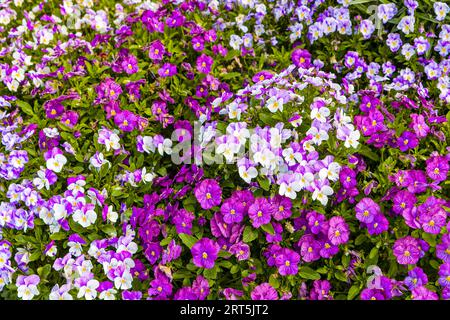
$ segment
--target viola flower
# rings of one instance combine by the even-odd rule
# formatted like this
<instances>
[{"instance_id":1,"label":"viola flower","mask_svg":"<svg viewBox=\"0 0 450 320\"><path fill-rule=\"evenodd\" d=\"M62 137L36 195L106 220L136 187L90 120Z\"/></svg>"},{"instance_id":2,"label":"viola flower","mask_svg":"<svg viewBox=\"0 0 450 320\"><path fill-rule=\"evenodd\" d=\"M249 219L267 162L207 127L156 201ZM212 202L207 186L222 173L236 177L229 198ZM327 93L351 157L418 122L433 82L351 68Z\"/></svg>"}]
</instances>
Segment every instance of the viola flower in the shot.
<instances>
[{"instance_id":1,"label":"viola flower","mask_svg":"<svg viewBox=\"0 0 450 320\"><path fill-rule=\"evenodd\" d=\"M37 286L40 282L40 279L38 275L33 275L27 276L19 275L16 280L17 292L18 297L22 299L23 300L32 300L34 296L35 296L39 295L39 291L37 287Z\"/></svg>"},{"instance_id":2,"label":"viola flower","mask_svg":"<svg viewBox=\"0 0 450 320\"><path fill-rule=\"evenodd\" d=\"M437 182L440 182L446 180L448 174L449 168L450 170L449 161L445 157L437 155L434 155L426 160L426 172L429 177L433 180Z\"/></svg>"},{"instance_id":3,"label":"viola flower","mask_svg":"<svg viewBox=\"0 0 450 320\"><path fill-rule=\"evenodd\" d=\"M332 244L335 245L346 243L349 239L350 232L347 224L343 218L339 216L334 216L329 220L329 224L328 237Z\"/></svg>"},{"instance_id":4,"label":"viola flower","mask_svg":"<svg viewBox=\"0 0 450 320\"><path fill-rule=\"evenodd\" d=\"M199 275L198 275L196 279L194 281L192 285L192 291L197 295L199 300L203 300L206 299L209 294L210 290L208 281L203 276Z\"/></svg>"},{"instance_id":5,"label":"viola flower","mask_svg":"<svg viewBox=\"0 0 450 320\"><path fill-rule=\"evenodd\" d=\"M211 71L211 67L214 61L211 57L204 54L203 54L199 56L196 61L196 66L198 71L205 74L209 74Z\"/></svg>"},{"instance_id":6,"label":"viola flower","mask_svg":"<svg viewBox=\"0 0 450 320\"><path fill-rule=\"evenodd\" d=\"M194 190L195 196L203 209L207 210L211 208L220 204L221 200L222 191L219 185L215 180L211 179L207 179L202 181L199 185L198 184Z\"/></svg>"},{"instance_id":7,"label":"viola flower","mask_svg":"<svg viewBox=\"0 0 450 320\"><path fill-rule=\"evenodd\" d=\"M164 78L165 77L171 77L177 74L177 66L169 63L165 63L158 71L159 76Z\"/></svg>"},{"instance_id":8,"label":"viola flower","mask_svg":"<svg viewBox=\"0 0 450 320\"><path fill-rule=\"evenodd\" d=\"M297 48L292 52L291 57L292 62L298 67L303 68L309 68L311 65L311 55L308 50Z\"/></svg>"},{"instance_id":9,"label":"viola flower","mask_svg":"<svg viewBox=\"0 0 450 320\"><path fill-rule=\"evenodd\" d=\"M300 261L300 255L294 251L284 247L278 255L275 262L279 272L281 276L292 275L296 275L298 272L298 264Z\"/></svg>"},{"instance_id":10,"label":"viola flower","mask_svg":"<svg viewBox=\"0 0 450 320\"><path fill-rule=\"evenodd\" d=\"M393 252L396 257L399 264L416 264L420 257L420 251L418 247L418 243L416 239L410 236L406 236L406 237L396 240L393 247Z\"/></svg>"},{"instance_id":11,"label":"viola flower","mask_svg":"<svg viewBox=\"0 0 450 320\"><path fill-rule=\"evenodd\" d=\"M410 149L413 149L418 146L419 142L415 134L409 131L406 131L402 133L402 135L398 138L397 142L398 148L403 152L404 152Z\"/></svg>"},{"instance_id":12,"label":"viola flower","mask_svg":"<svg viewBox=\"0 0 450 320\"><path fill-rule=\"evenodd\" d=\"M439 300L439 299L438 295L434 292L430 290L424 286L419 286L415 288L414 288L411 293L411 299L414 300Z\"/></svg>"},{"instance_id":13,"label":"viola flower","mask_svg":"<svg viewBox=\"0 0 450 320\"><path fill-rule=\"evenodd\" d=\"M133 113L127 110L124 110L119 113L118 112L114 118L114 120L115 124L123 131L128 132L132 131L136 128L137 124L137 116Z\"/></svg>"},{"instance_id":14,"label":"viola flower","mask_svg":"<svg viewBox=\"0 0 450 320\"><path fill-rule=\"evenodd\" d=\"M362 198L358 203L355 208L356 212L356 218L360 221L364 223L371 223L377 215L381 214L380 206L376 203L370 198Z\"/></svg>"},{"instance_id":15,"label":"viola flower","mask_svg":"<svg viewBox=\"0 0 450 320\"><path fill-rule=\"evenodd\" d=\"M197 241L191 249L191 252L193 257L193 261L196 266L205 268L206 269L210 269L214 267L215 261L217 259L220 248L218 244L214 241L208 238L202 238L201 240Z\"/></svg>"},{"instance_id":16,"label":"viola flower","mask_svg":"<svg viewBox=\"0 0 450 320\"><path fill-rule=\"evenodd\" d=\"M404 281L405 285L410 289L408 290L412 290L417 287L426 285L428 282L428 277L420 267L415 267L415 268L409 271L408 270L408 275L405 279Z\"/></svg>"},{"instance_id":17,"label":"viola flower","mask_svg":"<svg viewBox=\"0 0 450 320\"><path fill-rule=\"evenodd\" d=\"M248 210L248 214L251 220L253 228L258 228L263 225L267 224L270 222L273 209L269 202L266 198L257 198L250 206Z\"/></svg>"},{"instance_id":18,"label":"viola flower","mask_svg":"<svg viewBox=\"0 0 450 320\"><path fill-rule=\"evenodd\" d=\"M225 200L222 205L220 210L223 215L223 219L227 224L237 223L241 222L243 219L244 210L244 206L240 203L231 198L226 200Z\"/></svg>"},{"instance_id":19,"label":"viola flower","mask_svg":"<svg viewBox=\"0 0 450 320\"><path fill-rule=\"evenodd\" d=\"M439 278L438 280L439 284L443 287L449 288L450 286L450 263L445 263L441 265L440 264L438 275L439 273Z\"/></svg>"},{"instance_id":20,"label":"viola flower","mask_svg":"<svg viewBox=\"0 0 450 320\"><path fill-rule=\"evenodd\" d=\"M251 293L251 299L254 300L278 300L278 294L276 290L268 283L262 283L254 288Z\"/></svg>"}]
</instances>

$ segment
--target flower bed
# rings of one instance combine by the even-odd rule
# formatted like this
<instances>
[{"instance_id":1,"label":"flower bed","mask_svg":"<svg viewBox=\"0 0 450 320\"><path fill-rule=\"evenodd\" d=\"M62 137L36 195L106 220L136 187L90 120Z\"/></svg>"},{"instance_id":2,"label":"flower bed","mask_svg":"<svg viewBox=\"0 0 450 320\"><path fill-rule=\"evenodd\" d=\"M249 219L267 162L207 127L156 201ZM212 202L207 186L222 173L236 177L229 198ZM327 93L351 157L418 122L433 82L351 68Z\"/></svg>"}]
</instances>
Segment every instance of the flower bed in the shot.
<instances>
[{"instance_id":1,"label":"flower bed","mask_svg":"<svg viewBox=\"0 0 450 320\"><path fill-rule=\"evenodd\" d=\"M377 3L371 0L300 0L160 1L122 0L39 1L5 0L0 6L0 299L121 299L130 300L153 299L303 299L317 300L346 299L450 299L450 181L447 176L450 166L450 76L450 6L440 2L408 0Z\"/></svg>"}]
</instances>

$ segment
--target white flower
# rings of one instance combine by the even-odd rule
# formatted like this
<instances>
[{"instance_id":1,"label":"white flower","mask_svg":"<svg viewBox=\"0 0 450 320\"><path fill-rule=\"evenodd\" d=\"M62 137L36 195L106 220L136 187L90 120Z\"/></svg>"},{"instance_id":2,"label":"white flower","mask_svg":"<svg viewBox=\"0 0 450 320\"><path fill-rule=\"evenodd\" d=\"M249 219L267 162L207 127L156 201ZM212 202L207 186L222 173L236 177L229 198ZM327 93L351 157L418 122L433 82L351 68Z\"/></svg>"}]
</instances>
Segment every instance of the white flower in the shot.
<instances>
[{"instance_id":1,"label":"white flower","mask_svg":"<svg viewBox=\"0 0 450 320\"><path fill-rule=\"evenodd\" d=\"M333 162L328 165L328 168L323 168L319 171L319 175L320 179L325 180L323 179L328 179L332 181L337 181L339 177L339 174L341 166L337 163L335 162Z\"/></svg>"},{"instance_id":2,"label":"white flower","mask_svg":"<svg viewBox=\"0 0 450 320\"><path fill-rule=\"evenodd\" d=\"M54 218L57 220L63 219L67 217L67 211L64 204L54 204L53 207L54 214Z\"/></svg>"},{"instance_id":3,"label":"white flower","mask_svg":"<svg viewBox=\"0 0 450 320\"><path fill-rule=\"evenodd\" d=\"M165 153L169 155L172 153L172 141L169 139L164 139L163 143L159 144L158 147L158 152L162 155Z\"/></svg>"},{"instance_id":4,"label":"white flower","mask_svg":"<svg viewBox=\"0 0 450 320\"><path fill-rule=\"evenodd\" d=\"M87 284L79 289L77 296L77 298L81 298L83 297L87 300L92 300L96 298L97 294L97 290L95 290L99 287L99 283L97 280L93 279L91 280L89 280Z\"/></svg>"},{"instance_id":5,"label":"white flower","mask_svg":"<svg viewBox=\"0 0 450 320\"><path fill-rule=\"evenodd\" d=\"M97 215L94 210L87 210L85 213L83 210L77 209L79 210L76 210L73 216L73 220L78 223L84 227L88 227L96 221Z\"/></svg>"},{"instance_id":6,"label":"white flower","mask_svg":"<svg viewBox=\"0 0 450 320\"><path fill-rule=\"evenodd\" d=\"M156 175L154 173L150 172L147 173L146 169L147 168L143 167L141 175L144 183L152 182Z\"/></svg>"},{"instance_id":7,"label":"white flower","mask_svg":"<svg viewBox=\"0 0 450 320\"><path fill-rule=\"evenodd\" d=\"M57 128L44 128L43 130L45 135L49 138L53 138L58 136L59 134L59 132Z\"/></svg>"},{"instance_id":8,"label":"white flower","mask_svg":"<svg viewBox=\"0 0 450 320\"><path fill-rule=\"evenodd\" d=\"M250 168L246 169L245 166L240 166L238 170L239 170L239 174L240 176L245 182L250 183L252 179L256 177L258 174L257 170L253 167L248 167Z\"/></svg>"},{"instance_id":9,"label":"white flower","mask_svg":"<svg viewBox=\"0 0 450 320\"><path fill-rule=\"evenodd\" d=\"M48 159L46 162L47 169L51 170L57 173L61 172L62 169L65 164L66 164L67 160L65 156L61 154L57 154L52 158Z\"/></svg>"},{"instance_id":10,"label":"white flower","mask_svg":"<svg viewBox=\"0 0 450 320\"><path fill-rule=\"evenodd\" d=\"M115 150L117 150L121 147L119 142L120 140L119 136L117 134L113 133L112 132L108 138L105 138L105 146L107 151L110 151L111 148Z\"/></svg>"},{"instance_id":11,"label":"white flower","mask_svg":"<svg viewBox=\"0 0 450 320\"><path fill-rule=\"evenodd\" d=\"M111 206L108 206L108 210L106 216L107 220L113 223L115 223L117 221L118 217L118 213L113 210L113 206L109 205Z\"/></svg>"},{"instance_id":12,"label":"white flower","mask_svg":"<svg viewBox=\"0 0 450 320\"><path fill-rule=\"evenodd\" d=\"M48 191L50 187L49 182L50 181L46 178L45 171L41 169L37 172L38 176L37 178L33 179L33 183L36 187L39 190L45 187Z\"/></svg>"},{"instance_id":13,"label":"white flower","mask_svg":"<svg viewBox=\"0 0 450 320\"><path fill-rule=\"evenodd\" d=\"M323 108L313 108L313 110L311 112L311 119L316 119L321 122L324 123L326 122L327 118L330 114L330 110L326 107L321 107Z\"/></svg>"},{"instance_id":14,"label":"white flower","mask_svg":"<svg viewBox=\"0 0 450 320\"><path fill-rule=\"evenodd\" d=\"M114 289L107 289L109 290L105 290L100 293L99 298L103 300L115 300L115 294L118 292Z\"/></svg>"},{"instance_id":15,"label":"white flower","mask_svg":"<svg viewBox=\"0 0 450 320\"><path fill-rule=\"evenodd\" d=\"M277 98L275 95L267 100L266 107L273 113L279 111L277 110L283 111L283 99L281 98L277 99Z\"/></svg>"},{"instance_id":16,"label":"white flower","mask_svg":"<svg viewBox=\"0 0 450 320\"><path fill-rule=\"evenodd\" d=\"M19 286L17 290L18 292L18 297L22 299L23 300L32 300L34 296L38 295L40 293L39 292L36 285L32 284L34 285L23 285Z\"/></svg>"},{"instance_id":17,"label":"white flower","mask_svg":"<svg viewBox=\"0 0 450 320\"><path fill-rule=\"evenodd\" d=\"M243 41L238 35L233 35L235 34L231 35L229 44L234 50L238 50L240 49L240 45L244 42Z\"/></svg>"},{"instance_id":18,"label":"white flower","mask_svg":"<svg viewBox=\"0 0 450 320\"><path fill-rule=\"evenodd\" d=\"M333 190L331 187L324 185L326 186L322 186L320 190L316 188L314 191L312 195L312 199L320 201L322 205L326 205L328 201L328 196L329 196L333 194Z\"/></svg>"},{"instance_id":19,"label":"white flower","mask_svg":"<svg viewBox=\"0 0 450 320\"><path fill-rule=\"evenodd\" d=\"M123 276L117 276L114 280L114 284L117 290L118 289L126 290L132 287L132 281L133 280L131 275L128 271L124 271L122 275Z\"/></svg>"},{"instance_id":20,"label":"white flower","mask_svg":"<svg viewBox=\"0 0 450 320\"><path fill-rule=\"evenodd\" d=\"M143 139L143 143L142 147L145 152L150 153L154 153L155 151L155 146L153 142L153 137L149 136L144 136Z\"/></svg>"},{"instance_id":21,"label":"white flower","mask_svg":"<svg viewBox=\"0 0 450 320\"><path fill-rule=\"evenodd\" d=\"M301 163L303 159L302 155L298 152L293 152L295 151L291 148L288 148L283 150L282 154L289 166L291 166L295 164L296 162Z\"/></svg>"},{"instance_id":22,"label":"white flower","mask_svg":"<svg viewBox=\"0 0 450 320\"><path fill-rule=\"evenodd\" d=\"M315 144L319 145L324 141L328 140L329 137L326 131L322 130L323 129L319 130L315 127L312 127L307 131L307 135L312 135L312 140Z\"/></svg>"},{"instance_id":23,"label":"white flower","mask_svg":"<svg viewBox=\"0 0 450 320\"><path fill-rule=\"evenodd\" d=\"M235 119L240 120L241 113L241 109L239 108L237 103L233 102L234 103L229 104L227 110L228 108L228 115L230 119Z\"/></svg>"},{"instance_id":24,"label":"white flower","mask_svg":"<svg viewBox=\"0 0 450 320\"><path fill-rule=\"evenodd\" d=\"M359 142L358 141L360 137L360 132L357 130L353 131L346 137L346 139L344 145L346 148L350 148L351 147L356 148L359 146Z\"/></svg>"},{"instance_id":25,"label":"white flower","mask_svg":"<svg viewBox=\"0 0 450 320\"><path fill-rule=\"evenodd\" d=\"M296 192L301 190L295 190L294 188L294 184L288 184L284 182L282 182L279 189L279 194L283 196L283 195L292 199L295 199L297 194Z\"/></svg>"}]
</instances>

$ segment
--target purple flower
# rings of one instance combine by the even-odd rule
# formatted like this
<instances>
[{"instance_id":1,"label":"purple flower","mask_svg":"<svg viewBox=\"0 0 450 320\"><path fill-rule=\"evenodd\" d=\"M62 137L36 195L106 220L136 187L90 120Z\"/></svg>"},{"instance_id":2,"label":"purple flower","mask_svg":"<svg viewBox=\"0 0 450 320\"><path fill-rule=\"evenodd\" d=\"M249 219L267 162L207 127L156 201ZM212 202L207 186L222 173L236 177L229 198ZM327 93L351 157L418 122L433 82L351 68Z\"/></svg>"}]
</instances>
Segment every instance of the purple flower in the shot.
<instances>
[{"instance_id":1,"label":"purple flower","mask_svg":"<svg viewBox=\"0 0 450 320\"><path fill-rule=\"evenodd\" d=\"M203 238L195 243L193 247L191 248L191 252L193 256L193 261L195 265L199 267L203 267L206 269L210 269L214 267L215 261L217 259L220 248L218 244L214 241L208 238Z\"/></svg>"},{"instance_id":2,"label":"purple flower","mask_svg":"<svg viewBox=\"0 0 450 320\"><path fill-rule=\"evenodd\" d=\"M254 228L258 228L263 225L270 223L273 208L266 198L262 197L257 199L249 206L248 213Z\"/></svg>"},{"instance_id":3,"label":"purple flower","mask_svg":"<svg viewBox=\"0 0 450 320\"><path fill-rule=\"evenodd\" d=\"M420 256L420 252L419 245L416 239L410 236L406 236L406 237L396 240L393 247L393 252L397 259L398 263L403 265L410 264L416 264L419 260Z\"/></svg>"},{"instance_id":4,"label":"purple flower","mask_svg":"<svg viewBox=\"0 0 450 320\"><path fill-rule=\"evenodd\" d=\"M380 206L376 203L370 198L362 198L355 207L356 213L356 218L360 221L364 223L371 223L374 219L376 215L381 214Z\"/></svg>"},{"instance_id":5,"label":"purple flower","mask_svg":"<svg viewBox=\"0 0 450 320\"><path fill-rule=\"evenodd\" d=\"M449 169L449 164L448 159L442 156L436 155L437 156L433 156L426 160L426 172L429 177L433 180L437 182L440 182L446 180Z\"/></svg>"},{"instance_id":6,"label":"purple flower","mask_svg":"<svg viewBox=\"0 0 450 320\"><path fill-rule=\"evenodd\" d=\"M209 55L202 54L197 58L196 63L197 70L202 73L206 74L210 73L211 69L211 67L214 61L212 57L208 56Z\"/></svg>"},{"instance_id":7,"label":"purple flower","mask_svg":"<svg viewBox=\"0 0 450 320\"><path fill-rule=\"evenodd\" d=\"M440 264L438 275L439 273L439 278L438 280L439 284L443 287L450 288L450 263L445 263L441 265Z\"/></svg>"},{"instance_id":8,"label":"purple flower","mask_svg":"<svg viewBox=\"0 0 450 320\"><path fill-rule=\"evenodd\" d=\"M416 135L410 131L406 131L402 133L402 135L398 138L397 142L398 148L403 152L408 151L406 150L412 149L418 146L419 142Z\"/></svg>"},{"instance_id":9,"label":"purple flower","mask_svg":"<svg viewBox=\"0 0 450 320\"><path fill-rule=\"evenodd\" d=\"M192 290L197 296L199 300L204 300L209 294L210 290L208 280L203 277L204 276L198 275L196 279L194 281L192 285Z\"/></svg>"},{"instance_id":10,"label":"purple flower","mask_svg":"<svg viewBox=\"0 0 450 320\"><path fill-rule=\"evenodd\" d=\"M158 60L156 61L162 60L163 57L165 53L165 48L161 41L160 40L156 40L152 42L149 47L149 57L153 60Z\"/></svg>"},{"instance_id":11,"label":"purple flower","mask_svg":"<svg viewBox=\"0 0 450 320\"><path fill-rule=\"evenodd\" d=\"M176 73L177 75L177 66L169 63L165 63L158 71L159 76L164 77L170 77L175 75Z\"/></svg>"},{"instance_id":12,"label":"purple flower","mask_svg":"<svg viewBox=\"0 0 450 320\"><path fill-rule=\"evenodd\" d=\"M241 203L237 201L232 198L231 198L224 201L220 209L223 216L223 220L227 223L230 224L234 223L238 223L242 221L244 216L244 207Z\"/></svg>"},{"instance_id":13,"label":"purple flower","mask_svg":"<svg viewBox=\"0 0 450 320\"><path fill-rule=\"evenodd\" d=\"M280 274L280 275L284 276L289 275L296 275L298 272L298 264L300 261L300 255L294 251L290 249L286 248L283 248L279 253L276 259L275 258L275 263L277 267Z\"/></svg>"},{"instance_id":14,"label":"purple flower","mask_svg":"<svg viewBox=\"0 0 450 320\"><path fill-rule=\"evenodd\" d=\"M251 293L251 299L254 300L278 300L278 294L276 290L268 283L263 283L255 287Z\"/></svg>"},{"instance_id":15,"label":"purple flower","mask_svg":"<svg viewBox=\"0 0 450 320\"><path fill-rule=\"evenodd\" d=\"M299 48L297 48L292 52L291 57L292 62L298 67L308 69L311 65L311 55L308 50Z\"/></svg>"},{"instance_id":16,"label":"purple flower","mask_svg":"<svg viewBox=\"0 0 450 320\"><path fill-rule=\"evenodd\" d=\"M408 276L405 278L404 283L409 289L410 290L412 290L417 287L420 286L426 285L428 282L428 278L424 271L419 267L415 267L415 268L409 271L408 272Z\"/></svg>"},{"instance_id":17,"label":"purple flower","mask_svg":"<svg viewBox=\"0 0 450 320\"><path fill-rule=\"evenodd\" d=\"M115 124L122 130L128 132L130 132L134 130L137 126L137 121L138 119L136 115L130 111L126 110L119 112L115 115L114 120Z\"/></svg>"},{"instance_id":18,"label":"purple flower","mask_svg":"<svg viewBox=\"0 0 450 320\"><path fill-rule=\"evenodd\" d=\"M414 300L439 300L439 299L438 295L434 292L430 290L424 286L419 286L415 288L414 288L411 293L411 299Z\"/></svg>"},{"instance_id":19,"label":"purple flower","mask_svg":"<svg viewBox=\"0 0 450 320\"><path fill-rule=\"evenodd\" d=\"M334 216L329 220L329 224L328 237L330 241L333 245L337 245L345 243L349 240L349 236L350 234L349 229L347 224L343 218L339 216Z\"/></svg>"},{"instance_id":20,"label":"purple flower","mask_svg":"<svg viewBox=\"0 0 450 320\"><path fill-rule=\"evenodd\" d=\"M222 191L219 185L216 180L210 179L205 179L194 189L194 193L196 198L200 204L201 207L206 210L218 205L221 203L221 199Z\"/></svg>"}]
</instances>

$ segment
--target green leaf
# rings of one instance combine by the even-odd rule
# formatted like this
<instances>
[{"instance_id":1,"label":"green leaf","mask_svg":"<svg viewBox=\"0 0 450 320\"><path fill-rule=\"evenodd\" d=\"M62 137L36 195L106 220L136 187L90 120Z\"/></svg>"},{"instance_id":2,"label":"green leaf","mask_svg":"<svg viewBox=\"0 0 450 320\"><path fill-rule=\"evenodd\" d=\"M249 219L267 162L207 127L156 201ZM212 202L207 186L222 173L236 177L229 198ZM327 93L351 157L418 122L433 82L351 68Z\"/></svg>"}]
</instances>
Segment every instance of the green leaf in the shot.
<instances>
[{"instance_id":1,"label":"green leaf","mask_svg":"<svg viewBox=\"0 0 450 320\"><path fill-rule=\"evenodd\" d=\"M213 268L209 269L204 269L204 270L203 274L205 278L210 279L215 279L217 278L217 274L219 270L219 268L216 264Z\"/></svg>"},{"instance_id":2,"label":"green leaf","mask_svg":"<svg viewBox=\"0 0 450 320\"><path fill-rule=\"evenodd\" d=\"M105 233L110 236L114 236L118 234L117 233L115 227L112 225L108 224L100 227L101 230Z\"/></svg>"},{"instance_id":3,"label":"green leaf","mask_svg":"<svg viewBox=\"0 0 450 320\"><path fill-rule=\"evenodd\" d=\"M272 235L276 234L275 233L273 225L270 223L267 224L263 225L262 224L261 229L264 231Z\"/></svg>"},{"instance_id":4,"label":"green leaf","mask_svg":"<svg viewBox=\"0 0 450 320\"><path fill-rule=\"evenodd\" d=\"M18 100L16 103L20 108L23 112L31 116L35 115L35 114L30 104L26 102Z\"/></svg>"},{"instance_id":5,"label":"green leaf","mask_svg":"<svg viewBox=\"0 0 450 320\"><path fill-rule=\"evenodd\" d=\"M190 249L191 249L194 244L198 241L198 239L191 235L190 235L183 233L178 234L178 235L182 242Z\"/></svg>"},{"instance_id":6,"label":"green leaf","mask_svg":"<svg viewBox=\"0 0 450 320\"><path fill-rule=\"evenodd\" d=\"M276 289L279 288L280 284L280 283L277 276L279 275L275 274L272 274L269 278L269 284Z\"/></svg>"},{"instance_id":7,"label":"green leaf","mask_svg":"<svg viewBox=\"0 0 450 320\"><path fill-rule=\"evenodd\" d=\"M319 280L321 277L319 273L309 267L305 266L299 268L299 276L305 279L315 280Z\"/></svg>"},{"instance_id":8,"label":"green leaf","mask_svg":"<svg viewBox=\"0 0 450 320\"><path fill-rule=\"evenodd\" d=\"M268 191L270 187L270 181L266 178L264 178L260 176L259 175L257 179L260 186L263 190Z\"/></svg>"},{"instance_id":9,"label":"green leaf","mask_svg":"<svg viewBox=\"0 0 450 320\"><path fill-rule=\"evenodd\" d=\"M53 234L50 237L51 240L59 240L66 239L67 237L67 233L63 232L57 232Z\"/></svg>"},{"instance_id":10,"label":"green leaf","mask_svg":"<svg viewBox=\"0 0 450 320\"><path fill-rule=\"evenodd\" d=\"M258 238L258 232L255 230L250 226L246 226L243 233L243 240L245 243L249 243Z\"/></svg>"},{"instance_id":11,"label":"green leaf","mask_svg":"<svg viewBox=\"0 0 450 320\"><path fill-rule=\"evenodd\" d=\"M37 250L31 254L29 258L29 262L35 261L36 260L41 256L41 252L38 250Z\"/></svg>"},{"instance_id":12,"label":"green leaf","mask_svg":"<svg viewBox=\"0 0 450 320\"><path fill-rule=\"evenodd\" d=\"M347 297L348 300L353 300L353 298L354 298L359 294L360 290L359 286L357 285L353 285L349 290Z\"/></svg>"},{"instance_id":13,"label":"green leaf","mask_svg":"<svg viewBox=\"0 0 450 320\"><path fill-rule=\"evenodd\" d=\"M221 74L221 78L225 80L226 80L240 76L241 76L241 73L237 72L229 72L231 73L227 73Z\"/></svg>"},{"instance_id":14,"label":"green leaf","mask_svg":"<svg viewBox=\"0 0 450 320\"><path fill-rule=\"evenodd\" d=\"M336 271L334 275L335 277L335 278L343 282L347 282L347 278L345 274L341 271L337 271L337 273Z\"/></svg>"},{"instance_id":15,"label":"green leaf","mask_svg":"<svg viewBox=\"0 0 450 320\"><path fill-rule=\"evenodd\" d=\"M378 249L379 248L375 247L370 251L369 257L370 259L374 259L375 257L378 253Z\"/></svg>"},{"instance_id":16,"label":"green leaf","mask_svg":"<svg viewBox=\"0 0 450 320\"><path fill-rule=\"evenodd\" d=\"M50 274L51 270L51 265L49 264L46 265L42 267L39 267L37 270L37 272L41 279L46 279L49 274Z\"/></svg>"}]
</instances>

